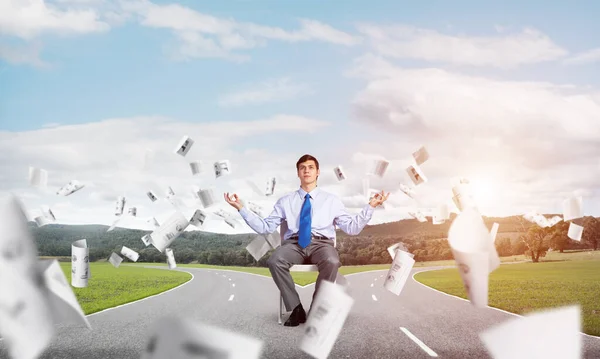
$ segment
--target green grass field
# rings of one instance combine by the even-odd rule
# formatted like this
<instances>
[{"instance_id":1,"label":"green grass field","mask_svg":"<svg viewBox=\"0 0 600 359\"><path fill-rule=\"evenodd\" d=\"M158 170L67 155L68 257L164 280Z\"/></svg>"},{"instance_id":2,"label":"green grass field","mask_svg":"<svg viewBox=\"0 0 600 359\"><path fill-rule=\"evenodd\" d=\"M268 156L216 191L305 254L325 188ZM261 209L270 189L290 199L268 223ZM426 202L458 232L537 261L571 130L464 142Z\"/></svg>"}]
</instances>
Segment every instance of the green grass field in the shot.
<instances>
[{"instance_id":1,"label":"green grass field","mask_svg":"<svg viewBox=\"0 0 600 359\"><path fill-rule=\"evenodd\" d=\"M598 254L589 255L584 253L584 257L598 257L591 260L575 259L582 254L565 254L563 256L570 259L562 261L551 261L539 263L524 263L502 266L490 274L489 281L489 306L494 307L518 314L523 314L548 308L576 304L581 306L583 332L591 335L600 336L600 262ZM453 268L420 273L415 275L415 279L424 284L444 292L467 299L465 290L457 270ZM555 256L555 260L559 260L560 256Z\"/></svg>"},{"instance_id":2,"label":"green grass field","mask_svg":"<svg viewBox=\"0 0 600 359\"><path fill-rule=\"evenodd\" d=\"M188 281L193 277L189 273L177 271L167 271L159 269L137 268L133 266L126 266L122 265L118 268L113 267L110 263L96 263L92 262L90 268L92 276L86 288L72 288L85 314L90 314L101 310L130 302L163 292ZM59 263L69 283L71 282L71 263Z\"/></svg>"}]
</instances>

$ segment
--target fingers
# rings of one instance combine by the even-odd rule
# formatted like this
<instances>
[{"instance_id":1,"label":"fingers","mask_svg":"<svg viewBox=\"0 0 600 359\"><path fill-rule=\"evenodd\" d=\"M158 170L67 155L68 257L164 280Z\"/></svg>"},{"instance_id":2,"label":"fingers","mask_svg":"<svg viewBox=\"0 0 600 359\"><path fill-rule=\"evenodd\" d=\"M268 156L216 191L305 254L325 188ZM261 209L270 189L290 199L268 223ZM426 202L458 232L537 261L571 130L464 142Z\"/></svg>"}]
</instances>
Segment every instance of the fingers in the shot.
<instances>
[{"instance_id":1,"label":"fingers","mask_svg":"<svg viewBox=\"0 0 600 359\"><path fill-rule=\"evenodd\" d=\"M226 202L230 203L229 193L228 195L228 193L224 193L224 198L226 201Z\"/></svg>"}]
</instances>

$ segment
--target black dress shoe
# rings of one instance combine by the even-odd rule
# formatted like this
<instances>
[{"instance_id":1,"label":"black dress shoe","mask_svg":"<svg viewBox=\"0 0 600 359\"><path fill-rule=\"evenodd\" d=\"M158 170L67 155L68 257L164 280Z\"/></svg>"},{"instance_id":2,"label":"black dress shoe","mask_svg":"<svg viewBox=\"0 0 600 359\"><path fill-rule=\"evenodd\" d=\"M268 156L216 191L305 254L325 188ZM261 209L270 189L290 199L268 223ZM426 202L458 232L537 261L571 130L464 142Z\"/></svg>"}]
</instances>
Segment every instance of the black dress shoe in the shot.
<instances>
[{"instance_id":1,"label":"black dress shoe","mask_svg":"<svg viewBox=\"0 0 600 359\"><path fill-rule=\"evenodd\" d=\"M292 312L290 316L286 322L285 321L284 326L297 326L301 323L305 323L306 321L306 313L303 308L301 304L299 304Z\"/></svg>"}]
</instances>

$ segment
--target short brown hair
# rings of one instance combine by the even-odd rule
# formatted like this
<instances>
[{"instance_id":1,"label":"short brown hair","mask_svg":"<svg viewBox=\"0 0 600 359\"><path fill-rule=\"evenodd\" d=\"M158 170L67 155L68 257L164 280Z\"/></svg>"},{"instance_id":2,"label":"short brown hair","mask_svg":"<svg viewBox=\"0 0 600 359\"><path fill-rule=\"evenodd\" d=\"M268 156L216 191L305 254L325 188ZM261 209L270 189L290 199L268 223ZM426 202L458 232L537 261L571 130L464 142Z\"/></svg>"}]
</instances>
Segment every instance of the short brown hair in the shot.
<instances>
[{"instance_id":1,"label":"short brown hair","mask_svg":"<svg viewBox=\"0 0 600 359\"><path fill-rule=\"evenodd\" d=\"M315 162L317 170L319 169L319 163L317 159L313 156L308 154L304 154L306 155L301 156L299 160L297 161L296 166L297 170L299 170L299 165L304 162L312 160Z\"/></svg>"}]
</instances>

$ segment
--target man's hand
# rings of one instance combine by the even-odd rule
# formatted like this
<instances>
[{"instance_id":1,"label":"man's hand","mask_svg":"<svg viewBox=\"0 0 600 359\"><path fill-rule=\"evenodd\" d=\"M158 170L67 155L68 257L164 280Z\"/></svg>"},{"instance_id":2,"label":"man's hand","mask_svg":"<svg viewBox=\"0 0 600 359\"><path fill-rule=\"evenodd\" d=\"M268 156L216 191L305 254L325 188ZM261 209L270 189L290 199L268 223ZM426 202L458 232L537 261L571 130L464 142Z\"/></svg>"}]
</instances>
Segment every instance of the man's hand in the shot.
<instances>
[{"instance_id":1,"label":"man's hand","mask_svg":"<svg viewBox=\"0 0 600 359\"><path fill-rule=\"evenodd\" d=\"M387 199L390 193L388 192L387 196L384 191L381 191L381 193L377 193L370 199L369 204L371 207L375 208L384 203Z\"/></svg>"},{"instance_id":2,"label":"man's hand","mask_svg":"<svg viewBox=\"0 0 600 359\"><path fill-rule=\"evenodd\" d=\"M224 193L224 198L226 202L239 211L243 206L240 199L239 198L235 193L231 196L230 197L229 193Z\"/></svg>"}]
</instances>

